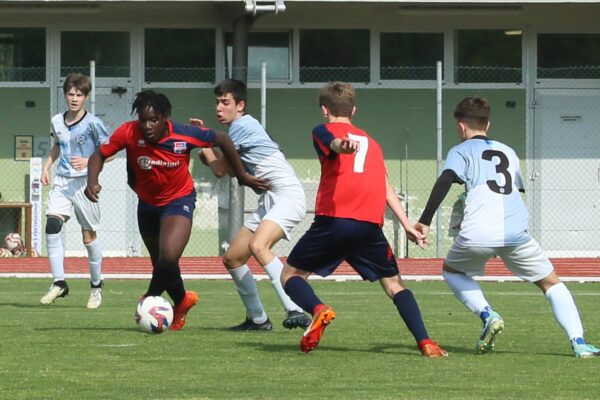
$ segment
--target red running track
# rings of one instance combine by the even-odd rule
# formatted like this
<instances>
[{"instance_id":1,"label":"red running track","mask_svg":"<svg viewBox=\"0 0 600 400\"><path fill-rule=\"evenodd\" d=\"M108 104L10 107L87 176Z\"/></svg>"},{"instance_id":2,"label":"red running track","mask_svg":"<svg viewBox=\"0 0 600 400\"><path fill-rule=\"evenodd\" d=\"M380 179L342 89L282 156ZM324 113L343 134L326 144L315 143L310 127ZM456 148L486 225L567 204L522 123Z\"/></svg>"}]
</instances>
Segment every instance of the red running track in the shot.
<instances>
[{"instance_id":1,"label":"red running track","mask_svg":"<svg viewBox=\"0 0 600 400\"><path fill-rule=\"evenodd\" d=\"M600 281L600 258L556 258L552 261L559 276L576 280L583 278ZM19 258L0 258L0 276L38 276L42 274L49 274L49 265L47 257L32 258L21 257ZM103 261L103 274L127 277L151 274L151 265L148 257L138 257L126 258L116 257L112 258L106 257ZM439 278L443 259L429 258L405 258L397 260L401 274L409 279L430 277L434 279ZM213 276L227 274L219 257L186 257L181 260L180 266L183 274L209 278ZM65 273L70 274L88 274L87 258L65 258ZM511 273L506 269L500 259L491 259L487 264L486 275L490 277L512 277ZM348 276L356 278L356 274L348 264L344 263L334 272L333 279L337 276ZM251 271L255 274L260 275L265 273L253 259L249 264Z\"/></svg>"}]
</instances>

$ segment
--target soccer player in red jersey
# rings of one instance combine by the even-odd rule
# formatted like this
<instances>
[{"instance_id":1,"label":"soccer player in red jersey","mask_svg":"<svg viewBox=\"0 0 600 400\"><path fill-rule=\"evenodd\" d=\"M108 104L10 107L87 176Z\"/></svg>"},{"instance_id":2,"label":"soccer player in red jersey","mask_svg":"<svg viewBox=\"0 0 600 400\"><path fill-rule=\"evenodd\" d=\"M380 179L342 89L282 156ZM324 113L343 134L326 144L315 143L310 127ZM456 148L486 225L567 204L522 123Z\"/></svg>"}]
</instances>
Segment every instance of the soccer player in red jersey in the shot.
<instances>
[{"instance_id":1,"label":"soccer player in red jersey","mask_svg":"<svg viewBox=\"0 0 600 400\"><path fill-rule=\"evenodd\" d=\"M101 189L98 178L106 159L121 150L126 148L127 157L128 183L138 196L138 223L141 236L150 255L153 268L152 278L145 296L159 296L166 290L174 303L174 318L170 329L178 330L184 327L186 314L198 301L198 295L194 292L185 290L179 267L179 260L190 238L196 194L189 170L190 153L193 148L219 146L232 167L239 182L259 190L269 189L265 182L245 172L233 143L226 133L194 126L180 124L170 120L171 104L167 96L151 91L144 91L137 94L131 109L138 115L138 120L126 122L113 133L108 142L102 145L90 158L88 164L88 182L84 193L93 202L98 202Z\"/></svg>"},{"instance_id":2,"label":"soccer player in red jersey","mask_svg":"<svg viewBox=\"0 0 600 400\"><path fill-rule=\"evenodd\" d=\"M429 337L423 322L418 305L411 291L406 288L397 268L395 257L381 228L383 224L386 203L400 221L409 239L423 247L424 242L420 233L411 225L401 204L388 180L382 151L378 143L365 132L352 124L352 117L356 110L354 102L355 92L350 83L332 82L322 87L319 97L320 106L327 123L315 127L311 136L321 164L321 178L318 190L313 224L291 251L281 277L285 290L293 301L313 315L312 322L306 330L301 341L301 350L308 353L316 348L325 329L336 316L335 311L320 300L306 280L313 272L324 277L330 275L344 259L359 273L364 280L379 281L386 294L392 299L401 317L413 335L423 356L435 358L447 356L447 352Z\"/></svg>"}]
</instances>

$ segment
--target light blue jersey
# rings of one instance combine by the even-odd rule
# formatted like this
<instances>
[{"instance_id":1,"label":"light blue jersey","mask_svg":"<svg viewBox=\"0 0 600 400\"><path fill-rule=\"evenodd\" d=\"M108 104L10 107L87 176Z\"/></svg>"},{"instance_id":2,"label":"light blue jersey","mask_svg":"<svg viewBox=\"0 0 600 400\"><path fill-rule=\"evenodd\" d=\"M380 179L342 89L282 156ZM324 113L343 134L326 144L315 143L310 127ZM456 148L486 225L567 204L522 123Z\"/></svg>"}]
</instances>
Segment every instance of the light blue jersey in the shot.
<instances>
[{"instance_id":1,"label":"light blue jersey","mask_svg":"<svg viewBox=\"0 0 600 400\"><path fill-rule=\"evenodd\" d=\"M232 122L229 129L229 135L235 147L240 154L240 158L247 172L254 176L255 174L257 165L270 156L280 150L278 144L272 140L262 126L254 117L246 114Z\"/></svg>"},{"instance_id":2,"label":"light blue jersey","mask_svg":"<svg viewBox=\"0 0 600 400\"><path fill-rule=\"evenodd\" d=\"M108 133L102 121L91 113L86 112L83 118L73 125L67 126L64 119L66 113L56 114L51 120L51 131L52 143L60 145L60 152L56 169L56 174L65 177L78 177L87 175L87 168L78 171L73 168L70 161L74 157L82 157L89 158L101 144L108 141Z\"/></svg>"},{"instance_id":3,"label":"light blue jersey","mask_svg":"<svg viewBox=\"0 0 600 400\"><path fill-rule=\"evenodd\" d=\"M528 212L519 192L523 185L519 159L511 148L499 142L481 136L469 139L450 149L444 168L454 171L458 177L465 182L467 193L464 216L456 242L462 246L483 247L500 247L522 245L531 239L528 230Z\"/></svg>"}]
</instances>

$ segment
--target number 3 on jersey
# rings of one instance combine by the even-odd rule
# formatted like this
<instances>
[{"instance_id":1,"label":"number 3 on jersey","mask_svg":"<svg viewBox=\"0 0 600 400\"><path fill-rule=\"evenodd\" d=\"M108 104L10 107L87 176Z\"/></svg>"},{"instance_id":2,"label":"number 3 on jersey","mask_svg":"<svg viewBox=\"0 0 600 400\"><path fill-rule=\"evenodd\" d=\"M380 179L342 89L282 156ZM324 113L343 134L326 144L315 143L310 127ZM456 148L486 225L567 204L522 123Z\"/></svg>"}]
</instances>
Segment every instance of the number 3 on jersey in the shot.
<instances>
[{"instance_id":1,"label":"number 3 on jersey","mask_svg":"<svg viewBox=\"0 0 600 400\"><path fill-rule=\"evenodd\" d=\"M500 186L496 180L489 180L486 182L488 186L493 192L505 195L509 195L512 191L512 177L508 170L509 165L509 161L507 157L503 152L496 150L486 150L482 152L482 159L489 161L493 161L493 157L498 157L499 163L495 165L495 170L497 174L504 176L504 185Z\"/></svg>"},{"instance_id":2,"label":"number 3 on jersey","mask_svg":"<svg viewBox=\"0 0 600 400\"><path fill-rule=\"evenodd\" d=\"M359 142L359 149L355 154L353 171L356 173L364 173L364 165L366 160L366 156L368 149L368 138L366 137L348 133L348 137L353 140Z\"/></svg>"}]
</instances>

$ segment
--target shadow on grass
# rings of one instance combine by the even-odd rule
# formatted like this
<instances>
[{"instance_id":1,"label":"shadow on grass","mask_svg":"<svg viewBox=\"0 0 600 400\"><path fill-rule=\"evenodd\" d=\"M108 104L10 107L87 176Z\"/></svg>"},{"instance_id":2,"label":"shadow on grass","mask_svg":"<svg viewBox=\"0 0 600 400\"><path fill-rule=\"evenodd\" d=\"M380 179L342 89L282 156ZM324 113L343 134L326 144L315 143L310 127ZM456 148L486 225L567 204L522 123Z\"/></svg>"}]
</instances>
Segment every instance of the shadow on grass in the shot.
<instances>
[{"instance_id":1,"label":"shadow on grass","mask_svg":"<svg viewBox=\"0 0 600 400\"><path fill-rule=\"evenodd\" d=\"M33 328L32 331L109 331L124 332L131 331L129 332L145 333L140 331L137 327L125 327L121 328L115 327L74 327L53 327Z\"/></svg>"},{"instance_id":2,"label":"shadow on grass","mask_svg":"<svg viewBox=\"0 0 600 400\"><path fill-rule=\"evenodd\" d=\"M86 308L84 304L72 304L46 305L38 303L0 303L0 309L6 307L32 309L50 309L54 308L61 309L82 309Z\"/></svg>"}]
</instances>

